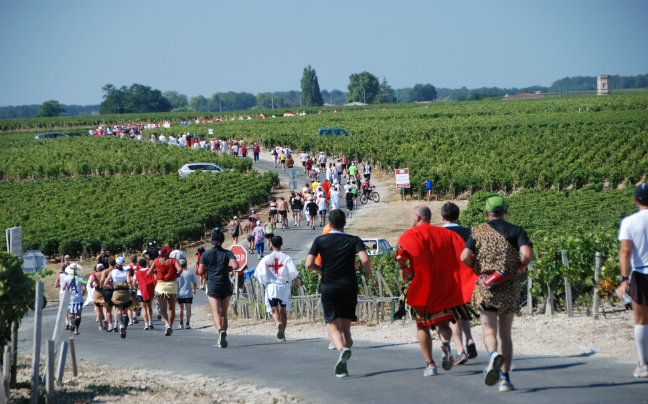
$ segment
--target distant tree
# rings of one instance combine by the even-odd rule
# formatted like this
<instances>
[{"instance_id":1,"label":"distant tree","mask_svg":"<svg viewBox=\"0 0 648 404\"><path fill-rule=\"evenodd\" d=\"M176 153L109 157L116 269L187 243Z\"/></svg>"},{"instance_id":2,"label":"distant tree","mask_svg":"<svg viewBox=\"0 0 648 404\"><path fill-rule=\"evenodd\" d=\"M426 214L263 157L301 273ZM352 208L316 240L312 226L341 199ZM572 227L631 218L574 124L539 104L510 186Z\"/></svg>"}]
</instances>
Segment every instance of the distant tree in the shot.
<instances>
[{"instance_id":1,"label":"distant tree","mask_svg":"<svg viewBox=\"0 0 648 404\"><path fill-rule=\"evenodd\" d=\"M39 111L34 117L55 117L67 111L63 107L58 101L54 100L49 100L40 105L38 105Z\"/></svg>"},{"instance_id":2,"label":"distant tree","mask_svg":"<svg viewBox=\"0 0 648 404\"><path fill-rule=\"evenodd\" d=\"M437 93L436 89L433 85L429 84L416 84L409 93L408 102L423 101L432 101L437 98Z\"/></svg>"},{"instance_id":3,"label":"distant tree","mask_svg":"<svg viewBox=\"0 0 648 404\"><path fill-rule=\"evenodd\" d=\"M256 101L257 105L253 108L258 109L262 109L283 108L284 104L282 97L276 97L271 93L259 93L256 97Z\"/></svg>"},{"instance_id":4,"label":"distant tree","mask_svg":"<svg viewBox=\"0 0 648 404\"><path fill-rule=\"evenodd\" d=\"M324 102L321 94L316 71L309 65L304 69L301 81L301 88L302 92L301 101L301 106L305 107L316 106L322 106Z\"/></svg>"},{"instance_id":5,"label":"distant tree","mask_svg":"<svg viewBox=\"0 0 648 404\"><path fill-rule=\"evenodd\" d=\"M208 110L208 100L203 96L202 95L198 95L198 96L193 97L189 100L188 105L191 108L195 111L207 112Z\"/></svg>"},{"instance_id":6,"label":"distant tree","mask_svg":"<svg viewBox=\"0 0 648 404\"><path fill-rule=\"evenodd\" d=\"M383 80L380 85L378 94L375 99L375 103L396 103L396 96L394 95L394 91L388 83L385 77L383 75Z\"/></svg>"},{"instance_id":7,"label":"distant tree","mask_svg":"<svg viewBox=\"0 0 648 404\"><path fill-rule=\"evenodd\" d=\"M104 100L101 104L99 110L100 114L140 113L153 112L168 112L173 108L168 99L163 96L160 90L154 90L150 87L139 84L134 84L129 87L123 86L118 89L111 84L108 84L101 89L105 92L103 96Z\"/></svg>"},{"instance_id":8,"label":"distant tree","mask_svg":"<svg viewBox=\"0 0 648 404\"><path fill-rule=\"evenodd\" d=\"M256 97L252 94L243 92L239 93L233 92L229 92L225 93L217 93L214 95L218 95L220 102L221 107L222 105L222 111L229 111L249 109L256 105Z\"/></svg>"},{"instance_id":9,"label":"distant tree","mask_svg":"<svg viewBox=\"0 0 648 404\"><path fill-rule=\"evenodd\" d=\"M167 91L162 94L171 104L174 109L179 108L186 107L188 104L188 98L186 95L178 93L177 91Z\"/></svg>"},{"instance_id":10,"label":"distant tree","mask_svg":"<svg viewBox=\"0 0 648 404\"><path fill-rule=\"evenodd\" d=\"M347 87L349 91L346 95L347 102L361 102L369 104L373 103L379 91L380 85L378 78L369 72L364 71L364 72L356 74L352 74L349 76L350 82Z\"/></svg>"}]
</instances>

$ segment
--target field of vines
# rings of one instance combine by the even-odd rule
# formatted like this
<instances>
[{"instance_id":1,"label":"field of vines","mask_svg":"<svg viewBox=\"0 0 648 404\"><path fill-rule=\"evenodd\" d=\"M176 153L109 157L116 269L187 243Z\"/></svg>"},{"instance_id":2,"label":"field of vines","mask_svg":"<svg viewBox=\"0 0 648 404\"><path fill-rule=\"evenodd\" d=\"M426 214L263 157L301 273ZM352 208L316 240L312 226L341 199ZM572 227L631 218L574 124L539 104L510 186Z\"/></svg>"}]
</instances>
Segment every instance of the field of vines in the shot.
<instances>
[{"instance_id":1,"label":"field of vines","mask_svg":"<svg viewBox=\"0 0 648 404\"><path fill-rule=\"evenodd\" d=\"M0 227L5 228L19 226L23 227L23 250L38 249L47 255L64 254L78 256L84 253L97 253L103 246L113 251L143 248L149 240L172 244L184 240L195 240L202 237L206 229L210 229L228 220L234 215L249 209L250 204L264 203L272 186L278 183L278 176L274 173L259 174L254 170L249 176L239 172L225 172L217 174L195 174L183 179L176 175L162 175L65 178L34 181L0 181ZM2 237L0 249L6 248Z\"/></svg>"},{"instance_id":2,"label":"field of vines","mask_svg":"<svg viewBox=\"0 0 648 404\"><path fill-rule=\"evenodd\" d=\"M91 176L134 175L155 173L166 174L174 173L185 164L191 162L211 162L243 172L250 170L252 166L251 159L236 158L226 155L220 159L217 154L205 149L197 150L181 147L115 138L75 137L70 139L64 138L36 141L33 136L21 135L2 140L2 151L0 155L0 179L42 179L72 176Z\"/></svg>"}]
</instances>

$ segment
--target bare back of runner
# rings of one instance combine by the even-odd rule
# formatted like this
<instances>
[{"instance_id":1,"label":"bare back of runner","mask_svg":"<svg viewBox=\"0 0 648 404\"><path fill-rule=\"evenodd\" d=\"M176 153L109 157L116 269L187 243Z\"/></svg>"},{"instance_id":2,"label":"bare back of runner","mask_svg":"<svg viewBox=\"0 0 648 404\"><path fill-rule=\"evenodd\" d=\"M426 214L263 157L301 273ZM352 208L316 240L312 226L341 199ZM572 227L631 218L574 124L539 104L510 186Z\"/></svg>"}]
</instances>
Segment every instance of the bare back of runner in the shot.
<instances>
[{"instance_id":1,"label":"bare back of runner","mask_svg":"<svg viewBox=\"0 0 648 404\"><path fill-rule=\"evenodd\" d=\"M343 233L346 222L344 213L340 210L336 210L330 213L329 220L331 227L329 234L317 237L313 243L306 260L306 266L315 272L322 274L321 298L324 311L325 320L330 339L340 353L335 369L335 375L340 378L348 376L347 363L351 356L350 348L352 344L350 327L352 321L358 321L355 313L357 302L358 286L355 267L355 256L358 255L365 269L364 276L368 279L371 275L371 262L361 238ZM321 254L322 266L315 264L316 257Z\"/></svg>"}]
</instances>

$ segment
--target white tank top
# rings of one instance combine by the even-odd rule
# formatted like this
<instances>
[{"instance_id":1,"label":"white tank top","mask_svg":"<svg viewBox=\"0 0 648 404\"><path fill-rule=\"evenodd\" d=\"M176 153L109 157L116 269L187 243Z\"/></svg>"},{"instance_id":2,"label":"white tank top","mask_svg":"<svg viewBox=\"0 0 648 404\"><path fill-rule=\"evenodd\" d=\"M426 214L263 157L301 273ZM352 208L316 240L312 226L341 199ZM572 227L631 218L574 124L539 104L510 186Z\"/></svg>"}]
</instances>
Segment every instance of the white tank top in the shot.
<instances>
[{"instance_id":1,"label":"white tank top","mask_svg":"<svg viewBox=\"0 0 648 404\"><path fill-rule=\"evenodd\" d=\"M125 269L123 270L114 269L112 272L112 278L113 282L127 282L127 273L129 271Z\"/></svg>"}]
</instances>

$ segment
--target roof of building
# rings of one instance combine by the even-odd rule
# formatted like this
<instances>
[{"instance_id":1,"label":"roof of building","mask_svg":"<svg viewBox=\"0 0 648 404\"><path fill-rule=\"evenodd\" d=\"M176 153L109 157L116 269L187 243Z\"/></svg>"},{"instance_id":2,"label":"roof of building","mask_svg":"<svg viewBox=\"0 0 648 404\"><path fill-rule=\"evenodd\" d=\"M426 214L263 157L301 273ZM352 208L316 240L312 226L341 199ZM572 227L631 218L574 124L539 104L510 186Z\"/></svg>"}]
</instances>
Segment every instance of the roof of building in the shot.
<instances>
[{"instance_id":1,"label":"roof of building","mask_svg":"<svg viewBox=\"0 0 648 404\"><path fill-rule=\"evenodd\" d=\"M544 95L540 95L527 93L519 93L519 94L511 96L507 95L503 98L504 100L513 99L520 99L539 98L544 98Z\"/></svg>"}]
</instances>

